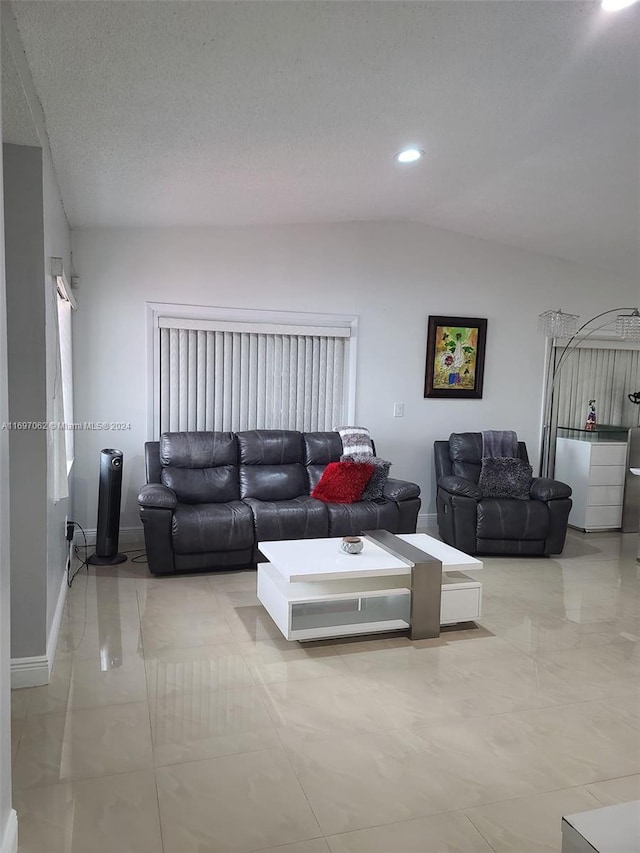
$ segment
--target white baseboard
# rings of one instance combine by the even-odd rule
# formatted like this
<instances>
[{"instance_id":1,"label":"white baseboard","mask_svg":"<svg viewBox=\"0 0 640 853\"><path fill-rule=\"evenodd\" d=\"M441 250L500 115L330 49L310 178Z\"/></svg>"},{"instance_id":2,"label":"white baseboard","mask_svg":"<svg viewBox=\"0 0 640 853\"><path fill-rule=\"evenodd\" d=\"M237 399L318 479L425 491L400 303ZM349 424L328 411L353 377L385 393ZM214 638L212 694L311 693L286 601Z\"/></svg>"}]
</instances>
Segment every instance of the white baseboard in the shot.
<instances>
[{"instance_id":1,"label":"white baseboard","mask_svg":"<svg viewBox=\"0 0 640 853\"><path fill-rule=\"evenodd\" d=\"M10 666L11 689L19 688L42 686L48 684L50 672L49 661L47 655L30 657L16 658L11 659Z\"/></svg>"},{"instance_id":2,"label":"white baseboard","mask_svg":"<svg viewBox=\"0 0 640 853\"><path fill-rule=\"evenodd\" d=\"M18 847L18 824L16 811L12 809L9 814L0 843L0 853L17 853Z\"/></svg>"},{"instance_id":3,"label":"white baseboard","mask_svg":"<svg viewBox=\"0 0 640 853\"><path fill-rule=\"evenodd\" d=\"M437 517L436 513L419 513L417 519L417 529L428 527L426 528L432 528L437 526Z\"/></svg>"},{"instance_id":4,"label":"white baseboard","mask_svg":"<svg viewBox=\"0 0 640 853\"><path fill-rule=\"evenodd\" d=\"M140 524L139 526L121 527L119 533L119 547L122 548L123 546L142 543L144 538L143 528ZM96 528L86 528L85 533L87 541L87 545L93 547L96 542ZM74 532L74 537L73 544L77 546L84 546L84 536L77 526Z\"/></svg>"},{"instance_id":5,"label":"white baseboard","mask_svg":"<svg viewBox=\"0 0 640 853\"><path fill-rule=\"evenodd\" d=\"M62 577L60 589L55 611L47 640L46 656L50 675L53 667L61 623L68 589L67 580L67 574L65 570Z\"/></svg>"},{"instance_id":6,"label":"white baseboard","mask_svg":"<svg viewBox=\"0 0 640 853\"><path fill-rule=\"evenodd\" d=\"M54 661L67 591L67 579L66 570L62 576L56 607L47 639L46 655L11 659L10 666L11 689L20 688L42 686L49 683Z\"/></svg>"}]
</instances>

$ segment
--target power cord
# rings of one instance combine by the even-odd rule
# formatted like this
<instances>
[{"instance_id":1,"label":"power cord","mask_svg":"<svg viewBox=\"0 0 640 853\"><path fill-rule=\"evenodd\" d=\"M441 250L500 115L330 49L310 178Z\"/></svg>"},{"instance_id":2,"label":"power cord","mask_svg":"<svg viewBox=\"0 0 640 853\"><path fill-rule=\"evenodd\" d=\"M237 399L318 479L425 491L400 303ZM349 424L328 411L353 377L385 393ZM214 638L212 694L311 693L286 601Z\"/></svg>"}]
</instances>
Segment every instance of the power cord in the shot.
<instances>
[{"instance_id":1,"label":"power cord","mask_svg":"<svg viewBox=\"0 0 640 853\"><path fill-rule=\"evenodd\" d=\"M78 522L72 521L67 521L66 539L69 544L69 552L67 556L66 573L67 571L67 585L69 589L77 575L85 566L88 570L88 546L86 532ZM80 564L73 574L71 574L71 566L72 564L70 546L73 541L75 526L79 528L83 536L84 542L83 546L74 546L73 550L73 554L80 560ZM80 557L79 548L84 547L84 558Z\"/></svg>"},{"instance_id":2,"label":"power cord","mask_svg":"<svg viewBox=\"0 0 640 853\"><path fill-rule=\"evenodd\" d=\"M130 554L136 554L137 556L133 557L129 557L129 561L133 563L143 564L147 564L146 553L146 548L139 548L137 549L131 549L122 551L121 553ZM141 552L143 553L136 553Z\"/></svg>"},{"instance_id":3,"label":"power cord","mask_svg":"<svg viewBox=\"0 0 640 853\"><path fill-rule=\"evenodd\" d=\"M77 522L68 519L66 531L66 539L70 546L74 537L75 526L79 528L83 536L83 545L74 547L73 552L75 557L81 562L73 574L71 574L71 558L70 549L67 557L66 567L67 579L67 585L70 589L75 578L82 569L86 567L88 572L89 567L88 560L88 546L86 533L83 527ZM129 558L132 563L136 563L147 564L146 548L139 548L126 550L120 553L131 554L136 554L137 556ZM80 548L84 548L84 557L80 553Z\"/></svg>"},{"instance_id":4,"label":"power cord","mask_svg":"<svg viewBox=\"0 0 640 853\"><path fill-rule=\"evenodd\" d=\"M146 552L145 550L143 553L131 558L131 562L134 563L143 564L147 564L148 562Z\"/></svg>"}]
</instances>

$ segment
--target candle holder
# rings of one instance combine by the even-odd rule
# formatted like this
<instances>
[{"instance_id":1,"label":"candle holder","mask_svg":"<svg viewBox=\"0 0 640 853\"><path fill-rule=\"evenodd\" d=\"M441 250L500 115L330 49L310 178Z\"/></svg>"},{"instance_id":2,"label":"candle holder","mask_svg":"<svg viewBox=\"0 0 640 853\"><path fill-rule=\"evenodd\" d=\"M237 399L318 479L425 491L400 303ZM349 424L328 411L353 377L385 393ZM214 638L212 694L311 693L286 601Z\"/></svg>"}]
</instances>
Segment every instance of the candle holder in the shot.
<instances>
[{"instance_id":1,"label":"candle holder","mask_svg":"<svg viewBox=\"0 0 640 853\"><path fill-rule=\"evenodd\" d=\"M361 538L357 536L344 536L340 544L340 550L347 554L356 555L362 552L364 544Z\"/></svg>"}]
</instances>

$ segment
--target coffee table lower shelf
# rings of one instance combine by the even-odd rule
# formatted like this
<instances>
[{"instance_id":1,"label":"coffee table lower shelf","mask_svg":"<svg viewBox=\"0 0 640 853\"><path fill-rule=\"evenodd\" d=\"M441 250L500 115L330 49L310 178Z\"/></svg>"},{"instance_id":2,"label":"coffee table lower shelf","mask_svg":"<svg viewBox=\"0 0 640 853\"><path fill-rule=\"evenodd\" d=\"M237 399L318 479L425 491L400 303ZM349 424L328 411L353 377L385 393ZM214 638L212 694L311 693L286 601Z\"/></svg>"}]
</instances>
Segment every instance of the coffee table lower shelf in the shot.
<instances>
[{"instance_id":1,"label":"coffee table lower shelf","mask_svg":"<svg viewBox=\"0 0 640 853\"><path fill-rule=\"evenodd\" d=\"M271 563L258 564L257 596L286 639L303 641L373 633L401 631L409 628L411 604L410 573L377 577L288 583ZM448 625L474 620L481 615L481 584L457 570L442 575L441 624Z\"/></svg>"}]
</instances>

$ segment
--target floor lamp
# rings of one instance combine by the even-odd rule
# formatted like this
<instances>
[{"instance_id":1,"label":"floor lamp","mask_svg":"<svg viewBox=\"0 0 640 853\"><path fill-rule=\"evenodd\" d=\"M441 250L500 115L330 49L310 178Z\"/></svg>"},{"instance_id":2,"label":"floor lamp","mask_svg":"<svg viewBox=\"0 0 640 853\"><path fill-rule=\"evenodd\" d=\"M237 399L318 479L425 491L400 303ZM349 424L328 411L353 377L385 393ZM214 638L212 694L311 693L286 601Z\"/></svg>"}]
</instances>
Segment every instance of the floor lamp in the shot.
<instances>
[{"instance_id":1,"label":"floor lamp","mask_svg":"<svg viewBox=\"0 0 640 853\"><path fill-rule=\"evenodd\" d=\"M539 315L539 329L550 341L549 354L545 375L543 406L543 418L540 459L540 476L549 477L551 449L555 431L552 423L553 397L557 379L564 364L573 351L594 333L608 326L613 322L610 315L618 313L615 319L615 332L622 340L633 341L640 341L640 311L636 308L619 307L606 310L595 315L578 327L579 316L563 312L562 310L548 310ZM554 353L556 341L567 340L557 360Z\"/></svg>"}]
</instances>

